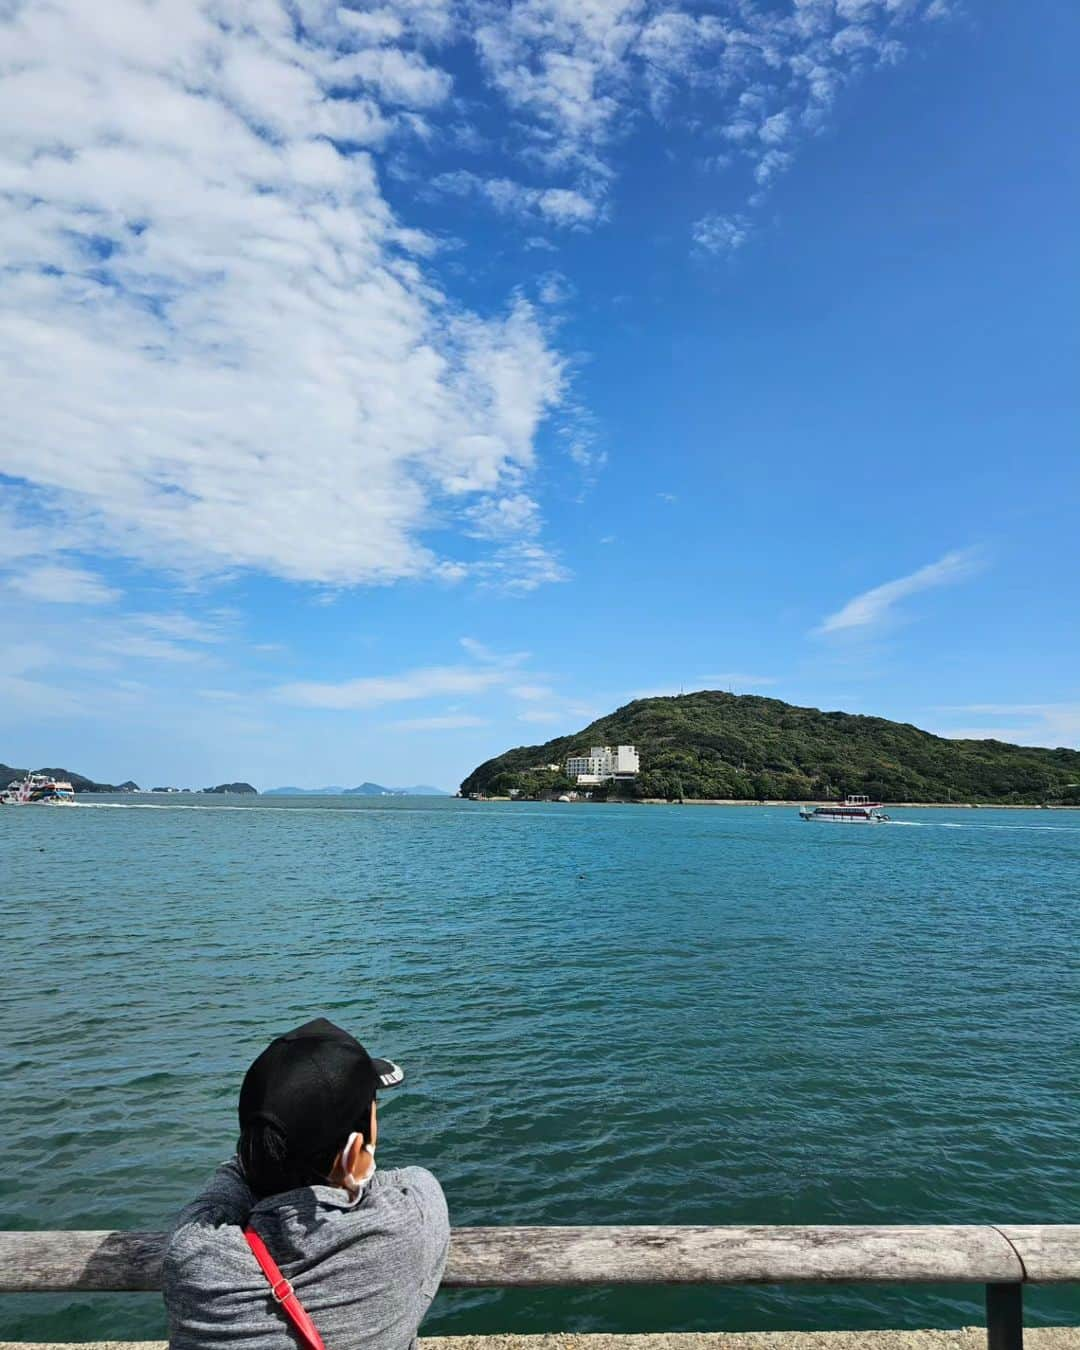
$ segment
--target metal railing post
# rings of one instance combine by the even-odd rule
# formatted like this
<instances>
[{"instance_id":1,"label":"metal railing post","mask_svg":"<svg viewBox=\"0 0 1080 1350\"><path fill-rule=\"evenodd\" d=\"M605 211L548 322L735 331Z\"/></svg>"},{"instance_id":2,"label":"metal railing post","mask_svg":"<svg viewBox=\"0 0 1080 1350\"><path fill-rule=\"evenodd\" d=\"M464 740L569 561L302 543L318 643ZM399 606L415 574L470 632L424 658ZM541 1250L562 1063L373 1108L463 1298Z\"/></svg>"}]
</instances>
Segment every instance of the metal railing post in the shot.
<instances>
[{"instance_id":1,"label":"metal railing post","mask_svg":"<svg viewBox=\"0 0 1080 1350\"><path fill-rule=\"evenodd\" d=\"M992 1283L986 1285L987 1350L1023 1350L1023 1285L1019 1283Z\"/></svg>"}]
</instances>

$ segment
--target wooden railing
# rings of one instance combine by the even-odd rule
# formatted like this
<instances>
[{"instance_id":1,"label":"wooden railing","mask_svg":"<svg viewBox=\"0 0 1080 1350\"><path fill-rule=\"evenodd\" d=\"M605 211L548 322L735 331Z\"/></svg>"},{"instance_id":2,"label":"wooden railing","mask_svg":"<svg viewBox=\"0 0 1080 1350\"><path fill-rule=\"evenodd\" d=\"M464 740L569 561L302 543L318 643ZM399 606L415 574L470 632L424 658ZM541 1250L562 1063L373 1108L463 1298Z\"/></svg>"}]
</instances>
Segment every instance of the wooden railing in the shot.
<instances>
[{"instance_id":1,"label":"wooden railing","mask_svg":"<svg viewBox=\"0 0 1080 1350\"><path fill-rule=\"evenodd\" d=\"M874 1283L959 1282L985 1284L989 1350L1020 1350L1023 1342L1022 1292L1024 1284L1080 1281L1080 1225L866 1226L460 1228L453 1231L444 1287L580 1286L631 1283L653 1284ZM165 1234L148 1232L43 1231L0 1233L0 1292L92 1291L144 1291L158 1289Z\"/></svg>"}]
</instances>

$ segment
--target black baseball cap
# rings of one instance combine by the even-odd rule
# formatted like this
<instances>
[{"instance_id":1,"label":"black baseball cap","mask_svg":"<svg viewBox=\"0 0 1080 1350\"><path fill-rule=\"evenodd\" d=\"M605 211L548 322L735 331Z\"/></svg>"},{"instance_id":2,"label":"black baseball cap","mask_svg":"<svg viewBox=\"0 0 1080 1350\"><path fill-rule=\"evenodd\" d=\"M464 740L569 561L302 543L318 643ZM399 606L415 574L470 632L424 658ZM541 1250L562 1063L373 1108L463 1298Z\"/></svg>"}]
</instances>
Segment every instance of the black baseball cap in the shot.
<instances>
[{"instance_id":1,"label":"black baseball cap","mask_svg":"<svg viewBox=\"0 0 1080 1350\"><path fill-rule=\"evenodd\" d=\"M244 1078L239 1097L239 1122L242 1131L261 1122L269 1122L283 1133L289 1154L294 1158L310 1160L328 1167L353 1130L366 1131L370 1108L377 1091L394 1087L404 1080L404 1071L390 1060L372 1057L353 1036L325 1018L317 1018L274 1039L250 1066Z\"/></svg>"}]
</instances>

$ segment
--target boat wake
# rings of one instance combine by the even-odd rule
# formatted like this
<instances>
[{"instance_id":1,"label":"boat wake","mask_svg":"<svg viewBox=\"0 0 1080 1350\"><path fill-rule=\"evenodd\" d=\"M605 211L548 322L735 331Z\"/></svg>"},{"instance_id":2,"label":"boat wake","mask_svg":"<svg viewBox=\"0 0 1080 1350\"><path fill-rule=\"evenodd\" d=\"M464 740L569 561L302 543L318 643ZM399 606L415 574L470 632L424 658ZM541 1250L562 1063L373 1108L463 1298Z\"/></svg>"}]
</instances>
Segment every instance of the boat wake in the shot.
<instances>
[{"instance_id":1,"label":"boat wake","mask_svg":"<svg viewBox=\"0 0 1080 1350\"><path fill-rule=\"evenodd\" d=\"M936 828L954 830L993 831L1076 832L1080 831L1080 824L1070 825L993 824L986 822L920 821L890 819L887 823L893 826L913 828Z\"/></svg>"},{"instance_id":2,"label":"boat wake","mask_svg":"<svg viewBox=\"0 0 1080 1350\"><path fill-rule=\"evenodd\" d=\"M335 813L354 814L364 809L360 806L339 807L333 806L284 806L256 805L250 806L228 805L192 805L153 803L80 802L76 804L85 809L196 812L258 812L290 815L304 813ZM432 808L411 808L409 814L433 813Z\"/></svg>"}]
</instances>

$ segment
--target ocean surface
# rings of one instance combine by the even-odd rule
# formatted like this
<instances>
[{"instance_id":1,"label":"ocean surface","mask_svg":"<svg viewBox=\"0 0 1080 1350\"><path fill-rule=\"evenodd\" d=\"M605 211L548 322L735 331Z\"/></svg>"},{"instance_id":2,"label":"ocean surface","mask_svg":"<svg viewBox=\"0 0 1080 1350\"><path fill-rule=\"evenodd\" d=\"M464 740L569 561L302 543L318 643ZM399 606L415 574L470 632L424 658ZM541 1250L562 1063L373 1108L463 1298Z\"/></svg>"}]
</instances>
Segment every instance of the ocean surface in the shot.
<instances>
[{"instance_id":1,"label":"ocean surface","mask_svg":"<svg viewBox=\"0 0 1080 1350\"><path fill-rule=\"evenodd\" d=\"M87 798L75 809L0 809L0 895L3 908L0 1229L162 1228L236 1143L235 1100L243 1071L272 1035L324 1013L406 1067L407 1082L380 1111L379 1166L421 1162L443 1179L455 1224L1080 1222L1080 812L896 810L897 823L876 828L801 823L794 809L475 803L436 799L237 799L150 802ZM982 1287L535 1290L441 1294L425 1326L429 1332L957 1326L982 1320ZM165 1332L157 1295L37 1295L0 1298L0 1339L156 1338ZM1029 1324L1080 1322L1080 1287L1030 1290Z\"/></svg>"}]
</instances>

